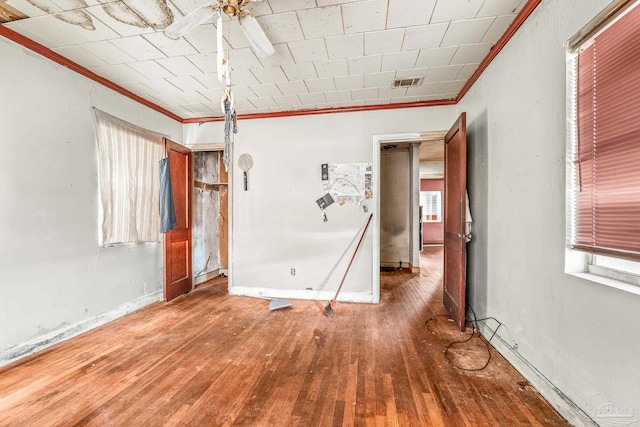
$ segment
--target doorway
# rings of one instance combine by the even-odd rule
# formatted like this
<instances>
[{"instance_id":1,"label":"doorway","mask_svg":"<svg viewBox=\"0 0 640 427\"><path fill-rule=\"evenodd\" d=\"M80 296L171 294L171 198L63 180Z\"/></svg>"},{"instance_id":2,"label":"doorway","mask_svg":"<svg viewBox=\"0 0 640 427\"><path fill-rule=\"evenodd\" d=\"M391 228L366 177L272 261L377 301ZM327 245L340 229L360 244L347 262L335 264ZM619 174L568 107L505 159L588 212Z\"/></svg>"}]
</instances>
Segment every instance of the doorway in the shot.
<instances>
[{"instance_id":1,"label":"doorway","mask_svg":"<svg viewBox=\"0 0 640 427\"><path fill-rule=\"evenodd\" d=\"M383 135L376 135L373 139L373 174L379 178L374 181L374 188L378 215L374 215L373 232L373 302L380 302L380 269L386 260L381 259L383 246L388 241L381 226L384 213L382 199L385 195L382 190L383 168L382 161L384 148L410 144L417 152L417 147L424 143L426 148L432 142L438 142L444 149L444 174L445 178L443 212L444 232L444 272L443 287L444 303L447 313L460 329L464 330L466 302L466 250L465 231L466 183L466 114L462 113L450 130L430 132ZM410 173L409 220L413 238L411 243L412 265L419 266L419 256L422 245L420 230L422 226L419 220L421 217L419 205L420 173L419 156L416 155L411 163ZM417 255L414 262L413 254Z\"/></svg>"}]
</instances>

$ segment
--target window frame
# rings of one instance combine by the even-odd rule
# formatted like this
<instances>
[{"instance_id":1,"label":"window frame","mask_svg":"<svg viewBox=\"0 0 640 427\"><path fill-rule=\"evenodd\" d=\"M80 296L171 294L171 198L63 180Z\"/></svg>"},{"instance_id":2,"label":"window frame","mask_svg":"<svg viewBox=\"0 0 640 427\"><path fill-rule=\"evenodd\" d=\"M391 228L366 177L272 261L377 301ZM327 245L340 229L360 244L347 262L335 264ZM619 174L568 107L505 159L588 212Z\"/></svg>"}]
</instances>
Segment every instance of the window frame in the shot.
<instances>
[{"instance_id":1,"label":"window frame","mask_svg":"<svg viewBox=\"0 0 640 427\"><path fill-rule=\"evenodd\" d=\"M566 47L566 114L567 118L566 143L566 217L565 273L625 291L640 295L640 261L628 259L620 256L590 253L582 249L572 247L575 240L576 205L575 194L577 183L578 168L574 162L578 147L578 129L577 110L578 96L577 91L578 55L581 47L598 34L611 25L627 11L634 7L640 7L640 0L618 0L608 6L567 42Z\"/></svg>"}]
</instances>

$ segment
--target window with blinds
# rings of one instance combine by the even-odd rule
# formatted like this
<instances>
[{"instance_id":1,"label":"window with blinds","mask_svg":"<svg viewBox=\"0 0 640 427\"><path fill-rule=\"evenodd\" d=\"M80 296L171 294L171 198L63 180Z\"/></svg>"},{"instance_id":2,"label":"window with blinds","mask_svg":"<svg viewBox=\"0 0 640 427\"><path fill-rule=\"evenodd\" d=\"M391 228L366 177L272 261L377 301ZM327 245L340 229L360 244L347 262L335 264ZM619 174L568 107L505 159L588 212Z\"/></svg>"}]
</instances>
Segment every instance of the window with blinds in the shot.
<instances>
[{"instance_id":1,"label":"window with blinds","mask_svg":"<svg viewBox=\"0 0 640 427\"><path fill-rule=\"evenodd\" d=\"M569 184L570 246L575 249L597 254L640 260L640 5L640 0L628 3L613 13L609 11L605 19L574 43L569 64L574 67L569 89L574 97L569 107L570 121L574 124L570 134L569 157L572 161L571 180Z\"/></svg>"},{"instance_id":2,"label":"window with blinds","mask_svg":"<svg viewBox=\"0 0 640 427\"><path fill-rule=\"evenodd\" d=\"M422 206L422 222L442 222L442 191L420 191L420 206Z\"/></svg>"}]
</instances>

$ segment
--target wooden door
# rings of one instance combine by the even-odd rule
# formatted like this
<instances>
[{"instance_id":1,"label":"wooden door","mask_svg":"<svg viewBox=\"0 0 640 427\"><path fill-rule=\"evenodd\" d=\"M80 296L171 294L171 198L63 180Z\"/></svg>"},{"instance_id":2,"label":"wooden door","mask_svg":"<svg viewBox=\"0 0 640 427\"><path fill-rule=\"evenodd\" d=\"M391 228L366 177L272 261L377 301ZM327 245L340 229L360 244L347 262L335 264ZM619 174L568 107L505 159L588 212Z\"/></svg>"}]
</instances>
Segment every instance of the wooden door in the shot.
<instances>
[{"instance_id":1,"label":"wooden door","mask_svg":"<svg viewBox=\"0 0 640 427\"><path fill-rule=\"evenodd\" d=\"M192 241L191 236L192 208L192 154L190 149L165 139L169 165L177 225L173 230L165 234L164 245L164 269L165 273L164 284L164 297L167 302L181 295L189 292L192 288Z\"/></svg>"},{"instance_id":2,"label":"wooden door","mask_svg":"<svg viewBox=\"0 0 640 427\"><path fill-rule=\"evenodd\" d=\"M466 295L466 245L465 232L466 210L466 113L462 113L445 137L445 198L444 221L444 260L443 301L448 315L462 332L465 327Z\"/></svg>"}]
</instances>

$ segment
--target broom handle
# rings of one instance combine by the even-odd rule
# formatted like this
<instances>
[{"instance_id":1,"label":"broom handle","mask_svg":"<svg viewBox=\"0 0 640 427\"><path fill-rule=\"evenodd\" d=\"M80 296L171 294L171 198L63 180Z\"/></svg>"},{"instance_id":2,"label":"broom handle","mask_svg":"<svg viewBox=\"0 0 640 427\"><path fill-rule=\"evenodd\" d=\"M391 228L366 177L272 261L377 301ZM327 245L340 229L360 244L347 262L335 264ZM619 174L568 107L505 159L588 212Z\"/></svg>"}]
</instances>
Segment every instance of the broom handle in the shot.
<instances>
[{"instance_id":1,"label":"broom handle","mask_svg":"<svg viewBox=\"0 0 640 427\"><path fill-rule=\"evenodd\" d=\"M332 305L336 302L338 295L343 285L351 266L360 247L365 235L372 218L373 213L371 213L369 218L363 231L360 237L360 239L353 254L346 270L343 276L339 286L333 300L331 301Z\"/></svg>"}]
</instances>

